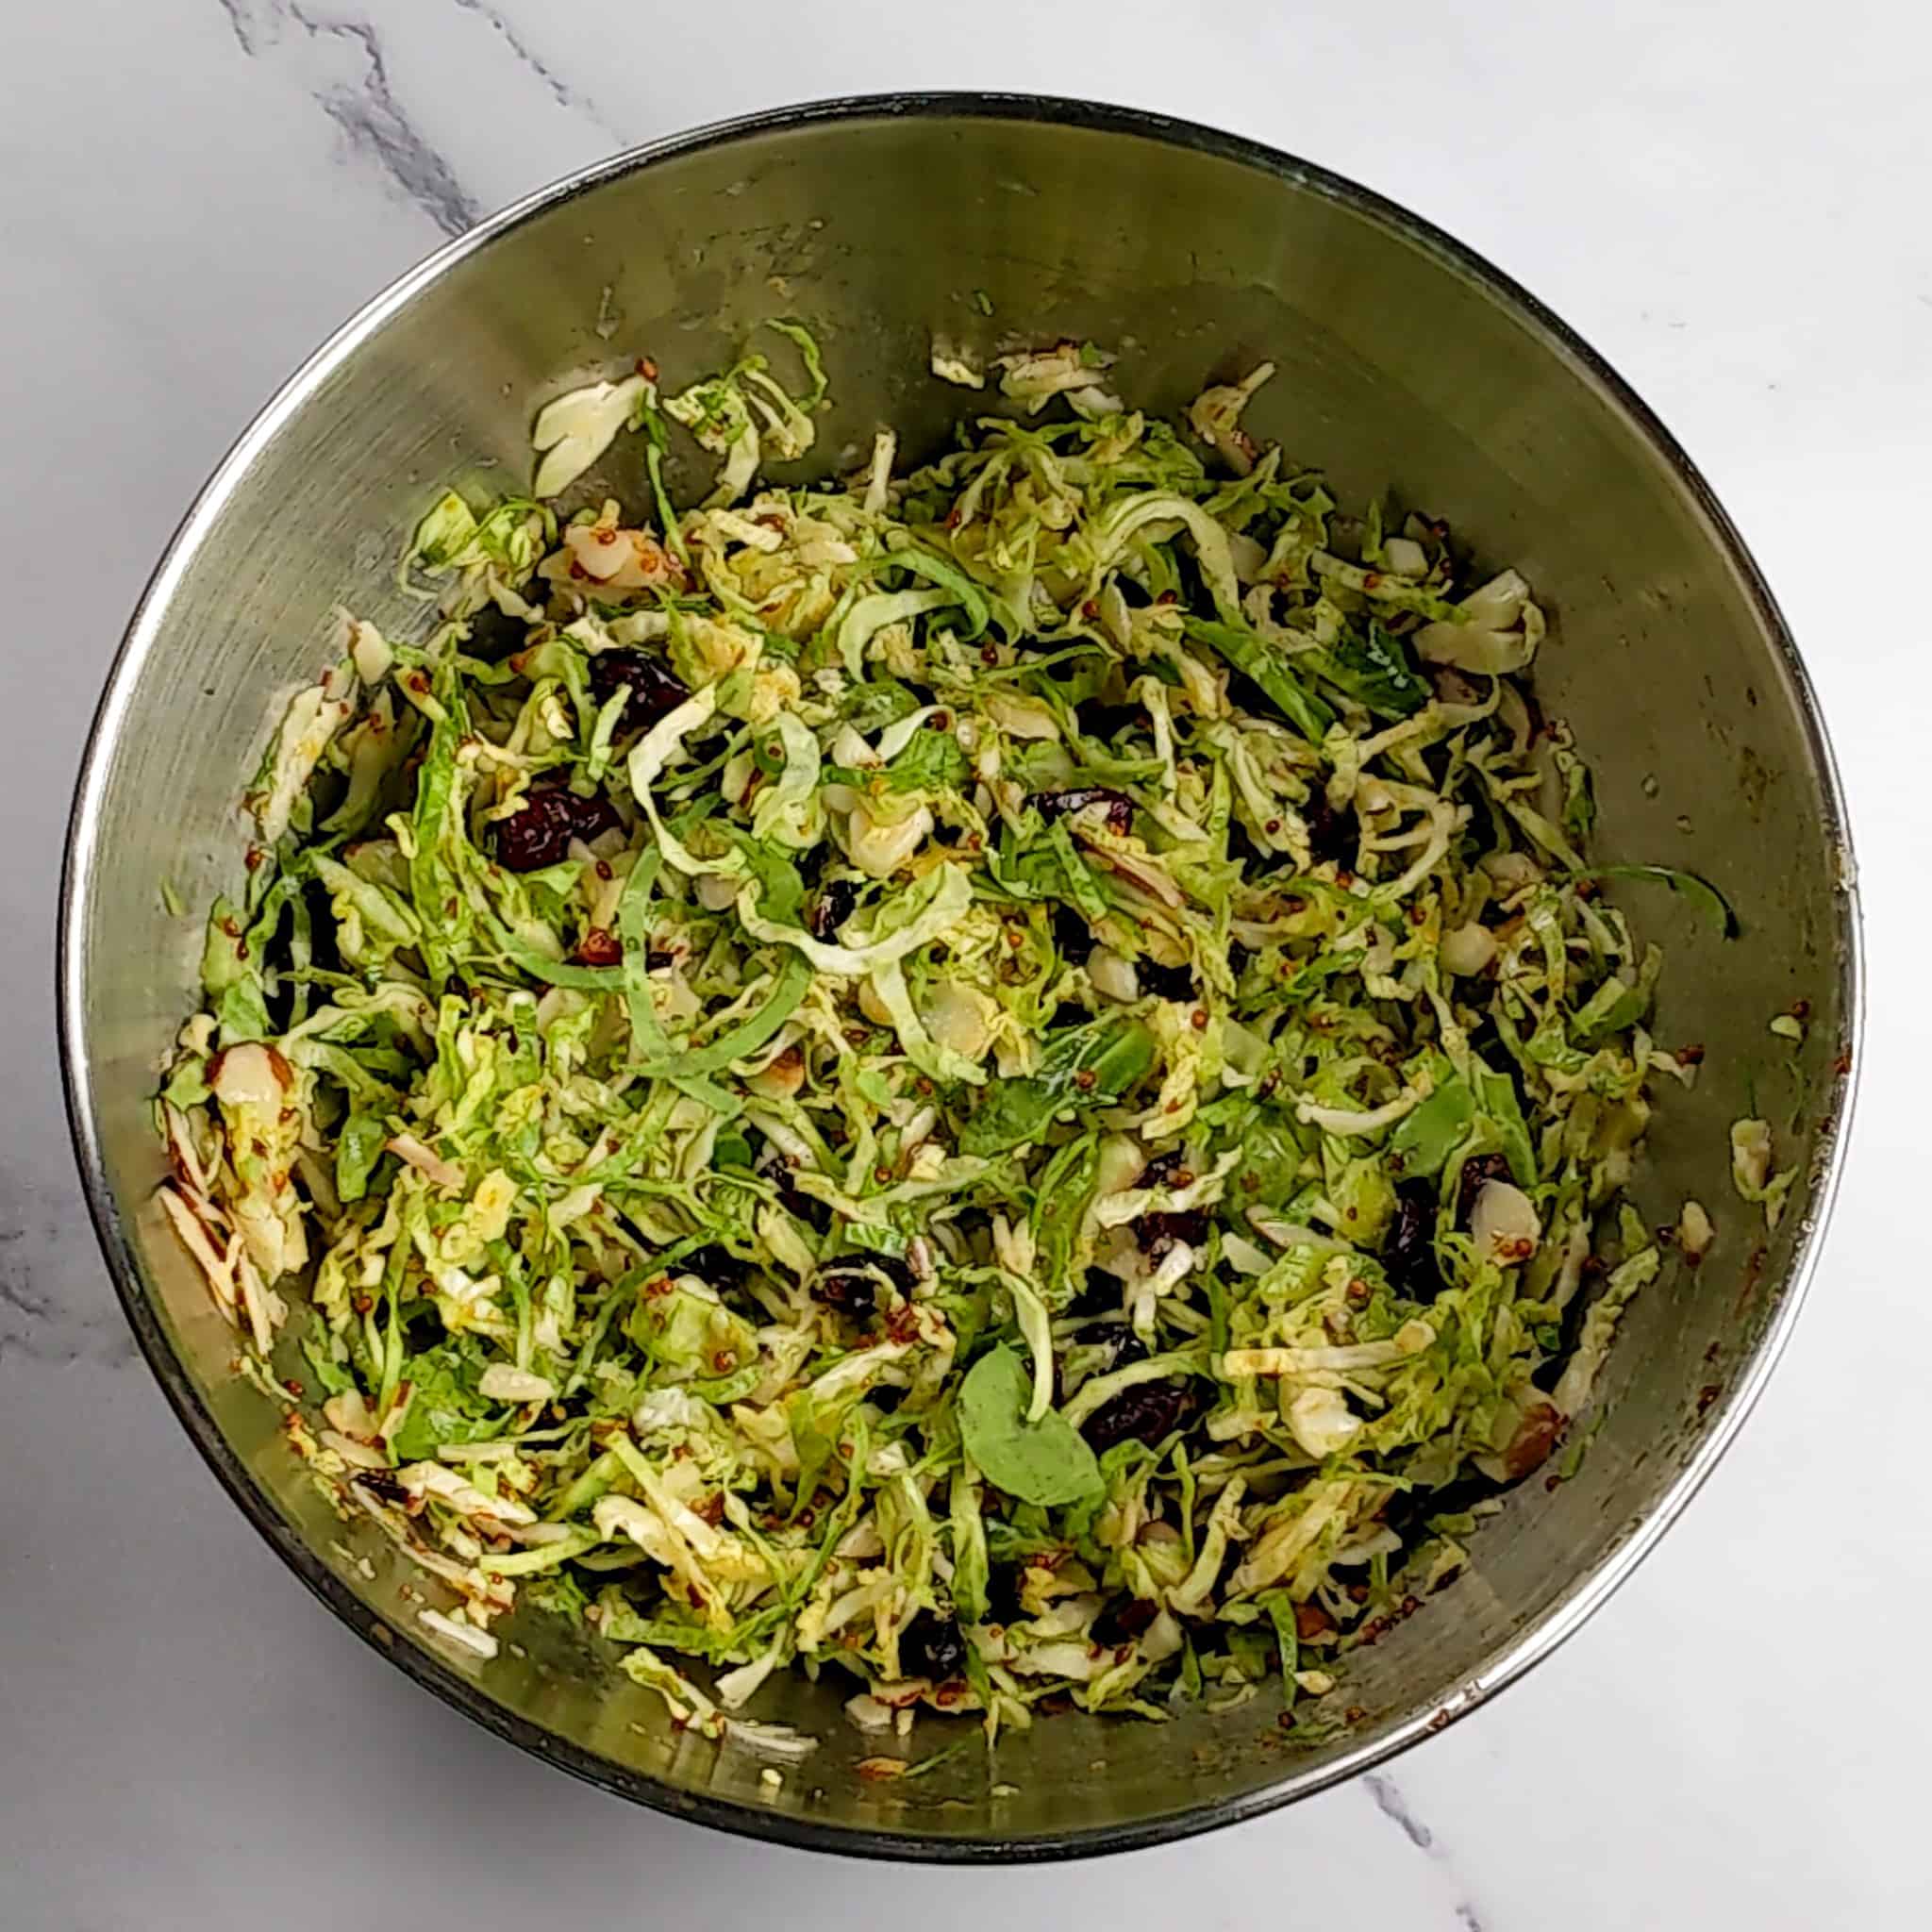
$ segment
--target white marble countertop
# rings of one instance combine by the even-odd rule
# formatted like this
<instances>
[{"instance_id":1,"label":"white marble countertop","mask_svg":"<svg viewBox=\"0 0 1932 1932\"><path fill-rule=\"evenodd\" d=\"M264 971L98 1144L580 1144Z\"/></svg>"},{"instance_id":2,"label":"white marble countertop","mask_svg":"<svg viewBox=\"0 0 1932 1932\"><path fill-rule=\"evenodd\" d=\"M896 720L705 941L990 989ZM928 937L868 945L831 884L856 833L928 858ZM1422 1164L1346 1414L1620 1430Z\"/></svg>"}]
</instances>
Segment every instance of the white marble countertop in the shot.
<instances>
[{"instance_id":1,"label":"white marble countertop","mask_svg":"<svg viewBox=\"0 0 1932 1932\"><path fill-rule=\"evenodd\" d=\"M1279 1920L1379 1929L1900 1928L1932 1924L1932 1871L1920 1840L1932 1690L1923 1608L1932 1583L1919 1367L1932 1350L1917 1166L1932 1014L1921 992L1928 841L1921 784L1932 725L1923 574L1932 425L1932 153L1923 131L1932 33L1923 10L1845 0L1800 30L1748 0L1554 7L1222 5L1178 33L1170 5L908 6L656 8L621 0L74 0L9 8L0 387L13 561L0 691L11 734L0 918L0 1921L18 1931L325 1924L743 1924L769 1905L787 1925L983 1926L1023 1908L1044 1924L1241 1928ZM1379 1775L1220 1837L1104 1863L1015 1873L835 1867L634 1811L522 1757L425 1696L322 1614L208 1479L134 1354L84 1221L61 1123L52 1044L51 918L68 789L92 704L140 582L191 493L245 418L324 332L425 250L511 197L612 147L781 99L917 85L1024 86L1095 94L1211 120L1307 155L1416 207L1522 277L1620 366L1686 441L1754 544L1807 651L1842 753L1860 846L1871 943L1871 1039L1851 1170L1812 1304L1769 1396L1691 1514L1606 1613L1522 1688ZM1880 563L1861 584L1838 545Z\"/></svg>"}]
</instances>

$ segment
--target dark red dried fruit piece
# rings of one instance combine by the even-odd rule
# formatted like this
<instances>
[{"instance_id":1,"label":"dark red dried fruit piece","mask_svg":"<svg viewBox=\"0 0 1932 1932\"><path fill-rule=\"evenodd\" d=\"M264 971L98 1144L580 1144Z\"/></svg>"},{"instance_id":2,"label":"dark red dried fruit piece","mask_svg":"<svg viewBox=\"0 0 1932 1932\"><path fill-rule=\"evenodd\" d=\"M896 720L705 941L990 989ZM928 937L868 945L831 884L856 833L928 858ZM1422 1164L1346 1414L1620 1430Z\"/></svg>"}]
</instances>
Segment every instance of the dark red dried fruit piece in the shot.
<instances>
[{"instance_id":1,"label":"dark red dried fruit piece","mask_svg":"<svg viewBox=\"0 0 1932 1932\"><path fill-rule=\"evenodd\" d=\"M1483 1186L1490 1181L1507 1181L1511 1176L1507 1161L1500 1153L1472 1158L1463 1164L1459 1176L1456 1221L1458 1228L1467 1231L1474 1202Z\"/></svg>"},{"instance_id":2,"label":"dark red dried fruit piece","mask_svg":"<svg viewBox=\"0 0 1932 1932\"><path fill-rule=\"evenodd\" d=\"M1111 788L1089 787L1036 794L1033 802L1044 818L1052 820L1075 813L1094 806L1105 805L1108 828L1123 836L1131 829L1134 806L1128 795Z\"/></svg>"},{"instance_id":3,"label":"dark red dried fruit piece","mask_svg":"<svg viewBox=\"0 0 1932 1932\"><path fill-rule=\"evenodd\" d=\"M829 943L856 909L859 889L854 881L834 878L824 884L808 910L808 926L813 937Z\"/></svg>"},{"instance_id":4,"label":"dark red dried fruit piece","mask_svg":"<svg viewBox=\"0 0 1932 1932\"><path fill-rule=\"evenodd\" d=\"M609 967L621 963L623 957L623 944L610 931L602 927L591 927L581 936L575 950L575 959L586 965L595 967Z\"/></svg>"},{"instance_id":5,"label":"dark red dried fruit piece","mask_svg":"<svg viewBox=\"0 0 1932 1932\"><path fill-rule=\"evenodd\" d=\"M1094 1451L1102 1453L1123 1441L1135 1439L1153 1447L1191 1418L1198 1402L1191 1385L1179 1380L1139 1384L1119 1391L1083 1423L1082 1433Z\"/></svg>"},{"instance_id":6,"label":"dark red dried fruit piece","mask_svg":"<svg viewBox=\"0 0 1932 1932\"><path fill-rule=\"evenodd\" d=\"M925 1677L936 1684L959 1676L965 1668L966 1643L957 1622L924 1608L910 1622L899 1639L899 1661L903 1675Z\"/></svg>"},{"instance_id":7,"label":"dark red dried fruit piece","mask_svg":"<svg viewBox=\"0 0 1932 1932\"><path fill-rule=\"evenodd\" d=\"M621 720L626 725L647 724L664 716L690 698L691 692L661 662L640 649L618 647L590 654L590 681L592 693L602 705L621 687L630 694Z\"/></svg>"},{"instance_id":8,"label":"dark red dried fruit piece","mask_svg":"<svg viewBox=\"0 0 1932 1932\"><path fill-rule=\"evenodd\" d=\"M1165 1254L1177 1242L1184 1242L1191 1248L1201 1246L1208 1239L1209 1224L1208 1215L1200 1210L1182 1210L1170 1212L1151 1212L1139 1217L1132 1224L1137 1242L1144 1252L1157 1258Z\"/></svg>"},{"instance_id":9,"label":"dark red dried fruit piece","mask_svg":"<svg viewBox=\"0 0 1932 1932\"><path fill-rule=\"evenodd\" d=\"M1144 957L1135 964L1141 990L1167 1000L1177 1001L1191 999L1194 992L1194 980L1191 968L1187 966L1163 966Z\"/></svg>"},{"instance_id":10,"label":"dark red dried fruit piece","mask_svg":"<svg viewBox=\"0 0 1932 1932\"><path fill-rule=\"evenodd\" d=\"M812 1299L824 1306L853 1318L861 1318L874 1312L877 1297L876 1285L870 1275L853 1267L841 1267L834 1265L822 1270L812 1280L809 1291Z\"/></svg>"},{"instance_id":11,"label":"dark red dried fruit piece","mask_svg":"<svg viewBox=\"0 0 1932 1932\"><path fill-rule=\"evenodd\" d=\"M1072 1340L1081 1346L1104 1348L1108 1351L1108 1371L1124 1367L1145 1358L1148 1353L1146 1346L1124 1321L1104 1321L1090 1324L1075 1331Z\"/></svg>"},{"instance_id":12,"label":"dark red dried fruit piece","mask_svg":"<svg viewBox=\"0 0 1932 1932\"><path fill-rule=\"evenodd\" d=\"M746 1264L721 1244L708 1243L688 1253L675 1265L679 1273L691 1273L713 1287L728 1286L742 1280L746 1273Z\"/></svg>"},{"instance_id":13,"label":"dark red dried fruit piece","mask_svg":"<svg viewBox=\"0 0 1932 1932\"><path fill-rule=\"evenodd\" d=\"M1311 855L1315 861L1341 864L1352 856L1357 838L1356 816L1352 808L1338 811L1329 805L1324 793L1317 791L1306 810Z\"/></svg>"},{"instance_id":14,"label":"dark red dried fruit piece","mask_svg":"<svg viewBox=\"0 0 1932 1932\"><path fill-rule=\"evenodd\" d=\"M1102 1315L1117 1316L1122 1307L1124 1291L1121 1279L1099 1270L1090 1270L1080 1289L1063 1309L1066 1314L1076 1317Z\"/></svg>"},{"instance_id":15,"label":"dark red dried fruit piece","mask_svg":"<svg viewBox=\"0 0 1932 1932\"><path fill-rule=\"evenodd\" d=\"M1073 908L1057 903L1052 909L1053 931L1057 946L1069 963L1077 965L1085 962L1093 949L1094 940L1085 918Z\"/></svg>"},{"instance_id":16,"label":"dark red dried fruit piece","mask_svg":"<svg viewBox=\"0 0 1932 1932\"><path fill-rule=\"evenodd\" d=\"M905 1257L874 1251L867 1256L868 1264L888 1275L903 1292L910 1292L916 1279L910 1263Z\"/></svg>"},{"instance_id":17,"label":"dark red dried fruit piece","mask_svg":"<svg viewBox=\"0 0 1932 1932\"><path fill-rule=\"evenodd\" d=\"M768 1143L756 1161L754 1170L758 1177L775 1185L779 1202L789 1213L810 1225L818 1225L824 1210L813 1200L795 1186L792 1166L776 1147Z\"/></svg>"},{"instance_id":18,"label":"dark red dried fruit piece","mask_svg":"<svg viewBox=\"0 0 1932 1932\"><path fill-rule=\"evenodd\" d=\"M1094 1620L1091 1632L1093 1641L1113 1648L1136 1641L1152 1624L1159 1613L1159 1605L1150 1600L1128 1598L1108 1605Z\"/></svg>"},{"instance_id":19,"label":"dark red dried fruit piece","mask_svg":"<svg viewBox=\"0 0 1932 1932\"><path fill-rule=\"evenodd\" d=\"M1135 1185L1143 1190L1174 1185L1185 1160L1185 1149L1177 1145L1148 1160Z\"/></svg>"},{"instance_id":20,"label":"dark red dried fruit piece","mask_svg":"<svg viewBox=\"0 0 1932 1932\"><path fill-rule=\"evenodd\" d=\"M534 789L520 810L495 823L495 847L497 861L512 872L530 872L563 860L573 838L587 841L622 824L615 808L601 792L584 798L560 783Z\"/></svg>"},{"instance_id":21,"label":"dark red dried fruit piece","mask_svg":"<svg viewBox=\"0 0 1932 1932\"><path fill-rule=\"evenodd\" d=\"M1434 1184L1424 1178L1410 1178L1396 1183L1396 1208L1381 1252L1385 1271L1399 1291L1411 1300L1433 1301L1443 1286L1435 1259L1433 1245L1433 1230L1437 1207Z\"/></svg>"}]
</instances>

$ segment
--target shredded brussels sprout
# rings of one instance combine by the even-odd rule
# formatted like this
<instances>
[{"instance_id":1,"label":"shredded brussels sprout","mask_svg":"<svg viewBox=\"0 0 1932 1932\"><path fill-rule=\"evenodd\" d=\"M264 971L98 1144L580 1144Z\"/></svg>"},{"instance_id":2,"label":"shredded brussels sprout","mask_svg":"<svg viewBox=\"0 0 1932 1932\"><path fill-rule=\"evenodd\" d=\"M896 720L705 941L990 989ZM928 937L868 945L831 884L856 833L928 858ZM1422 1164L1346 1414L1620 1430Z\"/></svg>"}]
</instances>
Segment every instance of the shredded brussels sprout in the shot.
<instances>
[{"instance_id":1,"label":"shredded brussels sprout","mask_svg":"<svg viewBox=\"0 0 1932 1932\"><path fill-rule=\"evenodd\" d=\"M1333 1691L1344 1657L1456 1571L1473 1513L1544 1461L1587 1399L1622 1311L1663 1258L1623 1194L1666 1057L1644 1031L1658 968L1586 866L1595 805L1567 731L1536 726L1520 687L1545 626L1520 575L1465 575L1439 522L1353 517L1240 422L1269 370L1203 393L1182 430L1122 406L1107 353L1069 342L996 360L997 405L936 462L898 475L890 433L850 484L758 488L761 464L808 453L825 383L815 342L784 325L806 381L789 389L758 353L659 402L654 365L552 402L537 420L535 495L483 507L445 493L408 545L403 583L441 608L426 640L346 619L339 660L291 704L252 791L263 858L208 925L205 1009L186 1025L158 1106L174 1165L165 1208L270 1386L300 1387L290 1436L345 1507L367 1511L450 1592L425 1626L481 1656L516 1594L591 1624L683 1719L717 1733L774 1670L839 1663L856 1679L853 1722L888 1729L913 1705L1024 1725L1044 1699L1158 1717L1179 1697ZM625 427L645 440L653 505L551 506ZM670 419L723 461L708 505L674 515L661 478ZM1740 1124L1737 1187L1774 1220L1785 1189L1759 1123ZM1708 1217L1686 1204L1684 1248L1708 1244ZM945 349L941 375L983 379Z\"/></svg>"}]
</instances>

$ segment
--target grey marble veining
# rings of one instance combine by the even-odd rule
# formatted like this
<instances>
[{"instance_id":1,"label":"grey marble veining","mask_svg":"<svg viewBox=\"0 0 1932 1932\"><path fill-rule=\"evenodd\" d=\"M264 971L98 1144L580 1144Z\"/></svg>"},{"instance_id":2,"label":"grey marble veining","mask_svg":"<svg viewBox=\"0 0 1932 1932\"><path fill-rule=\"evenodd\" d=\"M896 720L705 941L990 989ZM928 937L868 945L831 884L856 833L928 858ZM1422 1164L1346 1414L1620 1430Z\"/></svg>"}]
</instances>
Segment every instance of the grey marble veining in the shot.
<instances>
[{"instance_id":1,"label":"grey marble veining","mask_svg":"<svg viewBox=\"0 0 1932 1932\"><path fill-rule=\"evenodd\" d=\"M1929 858L1915 777L1931 721L1911 571L1932 434L1932 163L1919 130L1932 34L1922 15L1856 0L1805 39L1775 33L1741 0L1690 10L1641 0L1603 15L1537 8L1220 8L1187 26L1151 0L1054 11L990 0L968 14L858 0L831 8L658 9L625 0L76 0L8 14L17 96L0 128L9 300L0 307L0 377L13 548L2 717L15 722L0 907L0 1924L23 1932L330 1925L367 1908L411 1927L550 1918L817 1927L868 1921L979 1928L1004 1915L1158 1932L1305 1922L1410 1932L1924 1926L1932 1900L1916 1836L1929 1685L1917 1607L1932 1584L1912 1364L1932 1341L1932 1310L1901 1208L1919 1193L1916 1077L1932 1054L1914 963L1932 934L1915 889ZM427 248L508 199L615 146L759 105L871 88L951 85L1080 91L1217 121L1322 158L1438 218L1524 278L1624 367L1705 463L1783 594L1841 739L1869 899L1874 1048L1855 1162L1817 1300L1758 1417L1690 1516L1607 1611L1519 1690L1381 1774L1220 1838L1077 1869L941 1874L817 1862L646 1816L547 1772L449 1714L331 1624L260 1545L200 1468L126 1341L73 1183L52 1058L51 919L67 792L99 681L143 576L197 483L255 407L328 328ZM1890 575L1847 570L1844 545L1876 548Z\"/></svg>"},{"instance_id":2,"label":"grey marble veining","mask_svg":"<svg viewBox=\"0 0 1932 1932\"><path fill-rule=\"evenodd\" d=\"M590 121L620 144L627 139L623 130L613 125L583 92L567 82L533 50L519 32L514 21L501 8L484 0L453 0L457 7L488 22L517 58L541 82L557 105Z\"/></svg>"},{"instance_id":3,"label":"grey marble veining","mask_svg":"<svg viewBox=\"0 0 1932 1932\"><path fill-rule=\"evenodd\" d=\"M305 53L321 52L327 58L314 64L331 76L319 87L309 82L318 107L344 134L352 149L373 160L408 199L422 208L446 236L458 236L475 225L484 212L457 180L447 164L409 122L391 92L380 36L367 20L336 18L288 0L220 0L243 51L255 58L280 39L283 26L293 27L310 45Z\"/></svg>"}]
</instances>

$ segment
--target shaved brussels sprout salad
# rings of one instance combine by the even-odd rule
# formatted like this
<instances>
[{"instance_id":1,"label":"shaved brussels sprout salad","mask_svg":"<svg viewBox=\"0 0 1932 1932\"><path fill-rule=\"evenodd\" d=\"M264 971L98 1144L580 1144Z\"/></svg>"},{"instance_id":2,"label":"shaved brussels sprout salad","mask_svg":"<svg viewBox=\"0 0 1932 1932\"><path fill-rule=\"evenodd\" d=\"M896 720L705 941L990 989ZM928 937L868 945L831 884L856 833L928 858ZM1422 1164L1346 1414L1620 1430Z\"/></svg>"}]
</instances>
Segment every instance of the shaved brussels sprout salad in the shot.
<instances>
[{"instance_id":1,"label":"shaved brussels sprout salad","mask_svg":"<svg viewBox=\"0 0 1932 1932\"><path fill-rule=\"evenodd\" d=\"M907 468L889 430L849 478L785 488L760 475L812 451L827 380L812 336L787 323L724 374L663 394L653 363L560 397L537 416L534 494L487 505L445 493L413 535L401 577L425 615L409 639L345 616L338 658L290 704L255 783L246 896L215 905L205 941L206 1008L184 1028L158 1107L174 1174L161 1198L298 1449L346 1515L371 1517L429 1574L428 1629L485 1657L516 1597L591 1624L683 1724L758 1734L739 1713L773 1672L834 1673L861 1728L904 1731L920 1707L1010 1727L1064 1706L1161 1717L1181 1698L1232 1704L1276 1683L1315 1729L1346 1659L1457 1572L1473 1521L1547 1458L1585 1407L1622 1313L1664 1256L1623 1194L1660 1076L1692 1076L1645 1031L1660 960L1599 892L1589 771L1521 682L1544 639L1543 614L1515 572L1467 576L1441 522L1341 512L1323 484L1241 427L1268 367L1202 395L1176 426L1124 405L1104 350L1068 342L978 364L936 347L936 373L983 391L944 456ZM552 508L622 434L639 438L649 501ZM674 509L664 458L681 431L723 462L702 505Z\"/></svg>"}]
</instances>

